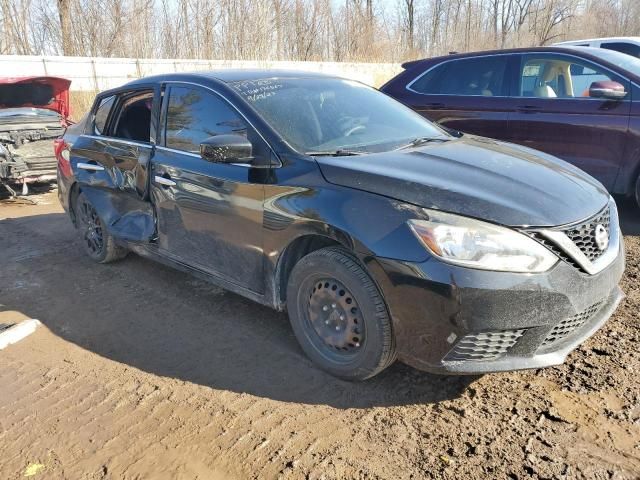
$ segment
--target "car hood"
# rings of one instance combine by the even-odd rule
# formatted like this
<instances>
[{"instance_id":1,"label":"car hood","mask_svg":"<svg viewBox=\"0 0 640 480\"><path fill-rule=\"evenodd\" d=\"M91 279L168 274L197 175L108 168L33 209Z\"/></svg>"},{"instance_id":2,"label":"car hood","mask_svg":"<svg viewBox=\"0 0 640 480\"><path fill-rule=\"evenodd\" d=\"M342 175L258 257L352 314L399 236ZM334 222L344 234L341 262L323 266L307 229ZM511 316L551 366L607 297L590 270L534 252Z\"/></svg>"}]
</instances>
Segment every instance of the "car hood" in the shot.
<instances>
[{"instance_id":1,"label":"car hood","mask_svg":"<svg viewBox=\"0 0 640 480\"><path fill-rule=\"evenodd\" d=\"M331 183L382 195L426 208L439 210L477 218L508 226L557 226L580 221L598 212L608 203L609 194L600 183L579 169L552 156L524 147L483 138L466 135L460 138L411 149L348 157L316 157L324 178Z\"/></svg>"},{"instance_id":2,"label":"car hood","mask_svg":"<svg viewBox=\"0 0 640 480\"><path fill-rule=\"evenodd\" d=\"M69 89L71 81L63 78L53 77L0 77L0 108L13 108L28 107L52 110L59 113L66 120L70 114L69 101Z\"/></svg>"}]
</instances>

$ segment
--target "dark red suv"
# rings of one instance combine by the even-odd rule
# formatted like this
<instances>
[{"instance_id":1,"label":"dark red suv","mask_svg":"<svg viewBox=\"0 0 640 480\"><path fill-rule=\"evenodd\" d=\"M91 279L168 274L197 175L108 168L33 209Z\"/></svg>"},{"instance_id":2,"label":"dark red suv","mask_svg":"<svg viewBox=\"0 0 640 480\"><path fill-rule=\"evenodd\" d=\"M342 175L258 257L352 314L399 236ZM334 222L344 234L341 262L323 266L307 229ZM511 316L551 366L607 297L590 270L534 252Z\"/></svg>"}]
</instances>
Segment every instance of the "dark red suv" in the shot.
<instances>
[{"instance_id":1,"label":"dark red suv","mask_svg":"<svg viewBox=\"0 0 640 480\"><path fill-rule=\"evenodd\" d=\"M468 133L525 145L559 157L581 168L599 180L611 193L634 195L640 204L640 59L617 52L587 47L540 47L459 54L405 63L403 72L383 86L381 90L443 126Z\"/></svg>"}]
</instances>

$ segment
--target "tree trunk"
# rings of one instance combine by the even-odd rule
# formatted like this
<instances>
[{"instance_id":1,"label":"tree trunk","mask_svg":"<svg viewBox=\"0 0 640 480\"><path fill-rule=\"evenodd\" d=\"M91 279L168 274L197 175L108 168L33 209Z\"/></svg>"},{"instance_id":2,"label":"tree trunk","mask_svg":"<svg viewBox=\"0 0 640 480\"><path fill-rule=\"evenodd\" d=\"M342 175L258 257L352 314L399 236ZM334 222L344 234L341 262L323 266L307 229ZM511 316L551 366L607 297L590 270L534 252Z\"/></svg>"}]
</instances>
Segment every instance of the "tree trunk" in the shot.
<instances>
[{"instance_id":1,"label":"tree trunk","mask_svg":"<svg viewBox=\"0 0 640 480\"><path fill-rule=\"evenodd\" d=\"M75 54L73 46L70 6L71 0L57 0L60 23L61 31L60 29L62 50L64 55L70 56Z\"/></svg>"}]
</instances>

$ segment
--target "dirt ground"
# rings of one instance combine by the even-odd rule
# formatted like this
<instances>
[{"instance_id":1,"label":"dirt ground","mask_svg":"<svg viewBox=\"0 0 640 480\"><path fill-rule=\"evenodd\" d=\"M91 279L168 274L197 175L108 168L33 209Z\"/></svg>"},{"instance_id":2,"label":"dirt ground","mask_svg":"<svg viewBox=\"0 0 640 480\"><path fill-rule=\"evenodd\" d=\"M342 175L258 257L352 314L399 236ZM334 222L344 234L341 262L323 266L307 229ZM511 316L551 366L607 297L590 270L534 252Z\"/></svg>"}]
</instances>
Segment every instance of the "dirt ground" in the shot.
<instances>
[{"instance_id":1,"label":"dirt ground","mask_svg":"<svg viewBox=\"0 0 640 480\"><path fill-rule=\"evenodd\" d=\"M69 221L62 212L54 192L34 196L37 206L8 200L0 201L0 323L38 317L44 325L28 338L0 352L0 479L18 479L41 468L33 478L60 479L290 479L553 478L640 479L640 213L627 203L621 207L628 259L623 285L627 298L607 325L576 352L559 368L476 377L438 377L398 364L366 383L352 384L335 379L315 369L298 347L284 315L132 254L120 263L96 266L83 253Z\"/></svg>"}]
</instances>

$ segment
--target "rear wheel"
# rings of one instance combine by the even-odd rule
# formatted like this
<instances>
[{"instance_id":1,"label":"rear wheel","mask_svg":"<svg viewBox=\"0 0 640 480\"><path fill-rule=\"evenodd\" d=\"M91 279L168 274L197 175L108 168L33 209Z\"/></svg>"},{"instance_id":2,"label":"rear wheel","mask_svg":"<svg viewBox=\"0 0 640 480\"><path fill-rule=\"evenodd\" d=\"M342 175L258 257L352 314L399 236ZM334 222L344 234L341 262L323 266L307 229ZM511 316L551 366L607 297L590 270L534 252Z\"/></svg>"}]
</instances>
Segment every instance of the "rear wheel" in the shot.
<instances>
[{"instance_id":1,"label":"rear wheel","mask_svg":"<svg viewBox=\"0 0 640 480\"><path fill-rule=\"evenodd\" d=\"M86 196L81 192L76 199L75 212L77 220L77 224L81 237L85 251L90 258L99 263L108 263L117 260L126 256L127 252L124 248L117 246L114 237L107 232L103 222L95 209Z\"/></svg>"},{"instance_id":2,"label":"rear wheel","mask_svg":"<svg viewBox=\"0 0 640 480\"><path fill-rule=\"evenodd\" d=\"M388 310L380 292L368 274L357 261L345 249L330 247L313 252L302 258L295 266L289 279L287 291L287 306L293 330L305 353L321 368L336 376L350 380L363 380L373 376L385 369L395 360L395 345Z\"/></svg>"}]
</instances>

